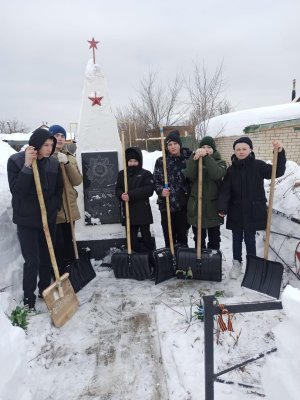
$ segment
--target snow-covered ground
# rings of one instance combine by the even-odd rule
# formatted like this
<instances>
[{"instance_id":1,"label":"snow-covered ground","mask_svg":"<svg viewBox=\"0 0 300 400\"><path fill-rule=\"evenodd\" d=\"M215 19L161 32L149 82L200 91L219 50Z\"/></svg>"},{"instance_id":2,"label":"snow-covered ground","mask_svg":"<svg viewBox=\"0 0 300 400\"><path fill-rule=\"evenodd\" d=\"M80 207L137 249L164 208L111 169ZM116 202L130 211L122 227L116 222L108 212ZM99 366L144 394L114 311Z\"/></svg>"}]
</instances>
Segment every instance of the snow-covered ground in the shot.
<instances>
[{"instance_id":1,"label":"snow-covered ground","mask_svg":"<svg viewBox=\"0 0 300 400\"><path fill-rule=\"evenodd\" d=\"M220 283L194 281L181 281L173 279L155 286L152 281L116 280L110 268L101 266L101 261L94 261L97 277L77 294L81 306L71 320L59 329L53 327L44 302L39 299L37 303L38 314L30 316L27 335L19 327L12 327L6 315L22 300L22 261L15 228L11 221L10 195L6 175L6 160L13 151L6 143L0 141L0 306L0 400L71 400L75 399L126 400L193 400L204 399L204 342L203 323L192 317L197 307L201 293L213 294L217 291L223 291L219 301L225 304L270 300L267 296L242 288L240 282L228 279L228 272L231 265L231 232L222 227L223 279ZM236 314L233 318L234 333L225 332L215 336L215 371L222 370L258 354L277 347L277 352L224 375L225 380L237 384L215 383L215 398L219 400L233 400L256 399L266 392L268 400L296 400L300 391L300 385L297 373L300 360L299 340L300 334L299 318L300 281L286 268L283 279L283 311ZM285 177L277 179L274 208L300 219L300 187L296 185L300 178L300 167L293 162L288 162ZM272 234L271 244L283 259L295 270L295 250L300 240ZM272 230L298 237L300 225L274 214ZM154 219L153 229L158 249L164 245L155 194L151 200ZM152 171L159 152L151 153L144 152L144 167ZM263 255L263 232L257 238L258 255ZM270 250L269 258L274 260L277 256ZM266 180L266 191L270 184ZM237 383L251 386L246 388ZM189 244L193 246L192 236Z\"/></svg>"}]
</instances>

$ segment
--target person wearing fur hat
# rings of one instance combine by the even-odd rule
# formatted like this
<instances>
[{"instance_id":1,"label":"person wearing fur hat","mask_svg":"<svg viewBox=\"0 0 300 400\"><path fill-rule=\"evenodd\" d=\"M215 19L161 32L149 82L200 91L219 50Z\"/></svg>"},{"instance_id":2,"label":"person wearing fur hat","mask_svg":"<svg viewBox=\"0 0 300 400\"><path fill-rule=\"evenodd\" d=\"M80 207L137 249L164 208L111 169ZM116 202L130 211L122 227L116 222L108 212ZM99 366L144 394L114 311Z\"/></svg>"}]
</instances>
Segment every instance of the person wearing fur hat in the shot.
<instances>
[{"instance_id":1,"label":"person wearing fur hat","mask_svg":"<svg viewBox=\"0 0 300 400\"><path fill-rule=\"evenodd\" d=\"M149 199L152 195L154 191L154 184L153 177L151 172L143 168L143 158L141 150L136 147L129 147L125 152L127 168L128 192L125 192L124 179L124 170L121 170L118 175L115 191L117 197L121 203L122 219L122 225L126 226L125 202L128 202L129 206L130 222L130 232L132 248L135 252L153 251L153 246L150 229L150 225L153 221L152 213ZM142 240L142 244L138 240L138 234L140 230Z\"/></svg>"},{"instance_id":2,"label":"person wearing fur hat","mask_svg":"<svg viewBox=\"0 0 300 400\"><path fill-rule=\"evenodd\" d=\"M29 146L23 151L16 153L9 157L7 165L7 170L9 186L12 196L13 221L16 225L22 253L24 259L23 276L24 305L30 310L34 310L36 297L35 292L37 285L37 277L39 277L38 287L39 291L39 297L42 297L42 292L51 284L51 275L52 267L49 252L44 233L40 207L33 175L32 164L34 159L36 160L40 178L46 209L49 228L53 244L55 240L56 217L61 204L63 186L61 173L58 162L55 158L51 156L55 150L56 140L54 136L46 129L38 128L32 134L29 140Z\"/></svg>"},{"instance_id":3,"label":"person wearing fur hat","mask_svg":"<svg viewBox=\"0 0 300 400\"><path fill-rule=\"evenodd\" d=\"M221 186L218 202L219 215L223 217L227 216L226 228L232 230L233 265L228 275L233 279L237 279L240 275L242 271L242 243L244 240L246 247L246 254L252 255L256 256L256 240L255 242L256 231L265 229L267 220L267 201L264 188L264 179L271 179L272 169L272 165L260 160L255 159L252 142L249 137L244 136L237 139L233 144L234 153L231 158L233 164L228 168ZM285 152L280 141L276 140L273 143L273 149L278 148L278 160L276 172L276 177L282 176L285 172L286 159Z\"/></svg>"},{"instance_id":4,"label":"person wearing fur hat","mask_svg":"<svg viewBox=\"0 0 300 400\"><path fill-rule=\"evenodd\" d=\"M187 202L190 189L188 181L182 172L186 167L186 163L192 153L188 148L183 148L179 132L180 131L176 130L169 133L166 138L166 159L168 183L168 188L165 188L163 168L163 158L159 157L156 161L153 175L155 184L155 190L158 196L157 201L161 215L161 223L166 247L170 246L168 230L168 224L165 198L169 197L170 201L171 221L174 244L182 244L187 245L188 240L187 235L189 226L187 220Z\"/></svg>"},{"instance_id":5,"label":"person wearing fur hat","mask_svg":"<svg viewBox=\"0 0 300 400\"><path fill-rule=\"evenodd\" d=\"M220 250L220 226L223 222L223 218L218 215L217 208L217 199L222 180L226 171L226 163L221 158L220 154L216 149L216 145L214 139L209 136L204 136L199 143L199 148L192 154L183 173L189 180L191 184L191 191L188 202L187 209L187 213L188 221L192 228L194 234L195 248L197 245L198 189L198 162L201 157L203 164L202 189L202 199L201 246L202 250L206 248ZM206 238L208 235L208 242L206 247Z\"/></svg>"},{"instance_id":6,"label":"person wearing fur hat","mask_svg":"<svg viewBox=\"0 0 300 400\"><path fill-rule=\"evenodd\" d=\"M68 150L65 144L66 140L66 131L61 125L53 125L49 127L49 132L56 138L57 142L54 154L53 155L60 163L64 165L66 173L66 180L62 197L62 206L57 216L57 220L55 248L55 253L60 275L61 275L65 272L69 262L75 259L70 222L67 205L66 192L67 192L70 203L72 221L74 222L80 219L80 215L77 203L78 194L74 187L80 185L82 182L82 176L79 170L76 159Z\"/></svg>"}]
</instances>

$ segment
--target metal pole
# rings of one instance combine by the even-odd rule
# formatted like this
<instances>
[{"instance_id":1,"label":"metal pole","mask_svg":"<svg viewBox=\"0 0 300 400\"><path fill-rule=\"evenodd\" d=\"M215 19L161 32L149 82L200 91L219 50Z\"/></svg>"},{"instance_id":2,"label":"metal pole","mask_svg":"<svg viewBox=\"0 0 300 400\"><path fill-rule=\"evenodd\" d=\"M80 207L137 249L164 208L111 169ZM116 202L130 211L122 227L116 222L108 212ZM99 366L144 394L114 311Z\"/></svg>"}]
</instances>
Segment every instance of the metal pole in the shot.
<instances>
[{"instance_id":1,"label":"metal pole","mask_svg":"<svg viewBox=\"0 0 300 400\"><path fill-rule=\"evenodd\" d=\"M203 296L204 308L204 353L205 375L205 400L214 400L214 348L213 327L214 305L215 296L211 295Z\"/></svg>"}]
</instances>

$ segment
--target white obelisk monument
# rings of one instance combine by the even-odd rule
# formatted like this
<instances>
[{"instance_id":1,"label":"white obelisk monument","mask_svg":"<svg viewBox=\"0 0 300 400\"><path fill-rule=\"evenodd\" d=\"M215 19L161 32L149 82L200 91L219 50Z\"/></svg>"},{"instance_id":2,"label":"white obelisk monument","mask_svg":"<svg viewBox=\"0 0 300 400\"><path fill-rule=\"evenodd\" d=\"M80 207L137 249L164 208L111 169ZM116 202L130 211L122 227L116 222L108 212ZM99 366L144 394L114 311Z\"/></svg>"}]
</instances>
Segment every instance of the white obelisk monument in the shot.
<instances>
[{"instance_id":1,"label":"white obelisk monument","mask_svg":"<svg viewBox=\"0 0 300 400\"><path fill-rule=\"evenodd\" d=\"M107 222L113 213L115 218L119 210L112 206L113 202L117 203L114 194L114 187L118 170L122 168L121 146L116 119L112 112L106 81L100 67L95 61L95 51L98 42L93 39L89 42L93 52L93 59L89 60L85 73L81 109L77 134L77 146L76 157L84 177L84 184L78 188L78 203L82 219L76 222L76 241L102 240L106 239L121 238L126 234L120 222L114 223ZM89 204L96 214L95 218L87 209Z\"/></svg>"}]
</instances>

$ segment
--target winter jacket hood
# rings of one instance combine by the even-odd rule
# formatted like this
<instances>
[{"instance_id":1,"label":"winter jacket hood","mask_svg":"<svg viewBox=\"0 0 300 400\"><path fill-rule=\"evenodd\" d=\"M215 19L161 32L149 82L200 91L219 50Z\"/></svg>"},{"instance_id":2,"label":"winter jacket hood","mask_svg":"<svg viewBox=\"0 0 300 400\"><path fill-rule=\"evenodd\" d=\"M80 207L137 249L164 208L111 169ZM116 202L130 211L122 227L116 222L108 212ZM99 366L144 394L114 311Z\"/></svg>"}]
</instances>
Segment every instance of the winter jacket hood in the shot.
<instances>
[{"instance_id":1,"label":"winter jacket hood","mask_svg":"<svg viewBox=\"0 0 300 400\"><path fill-rule=\"evenodd\" d=\"M46 129L41 128L37 128L32 134L29 139L29 145L34 147L38 152L48 138L53 140L53 146L52 151L50 155L54 153L57 141L55 137Z\"/></svg>"},{"instance_id":2,"label":"winter jacket hood","mask_svg":"<svg viewBox=\"0 0 300 400\"><path fill-rule=\"evenodd\" d=\"M128 159L132 159L132 158L134 154L134 159L136 159L139 163L139 168L142 168L143 166L143 156L141 150L137 147L130 147L125 150L126 162L128 162Z\"/></svg>"}]
</instances>

